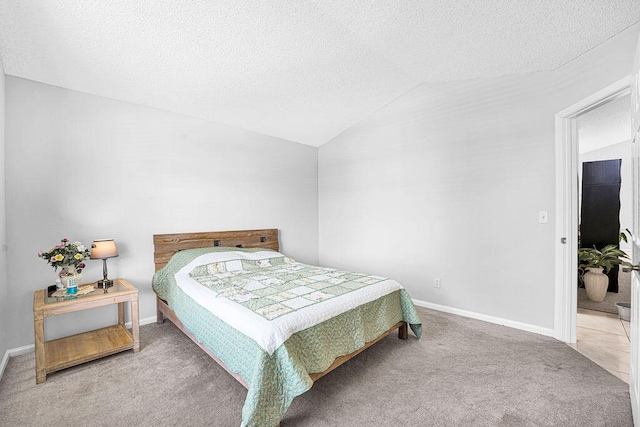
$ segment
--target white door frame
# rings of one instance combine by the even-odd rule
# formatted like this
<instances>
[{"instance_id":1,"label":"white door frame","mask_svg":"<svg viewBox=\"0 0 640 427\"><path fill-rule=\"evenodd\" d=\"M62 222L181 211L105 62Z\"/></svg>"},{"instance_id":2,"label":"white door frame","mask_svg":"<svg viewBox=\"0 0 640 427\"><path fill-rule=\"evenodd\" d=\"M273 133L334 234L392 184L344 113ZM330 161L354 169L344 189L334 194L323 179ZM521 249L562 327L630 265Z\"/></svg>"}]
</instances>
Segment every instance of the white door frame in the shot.
<instances>
[{"instance_id":1,"label":"white door frame","mask_svg":"<svg viewBox=\"0 0 640 427\"><path fill-rule=\"evenodd\" d=\"M629 75L556 114L555 119L556 177L556 226L554 334L557 339L569 343L576 343L576 330L578 263L577 259L578 227L579 222L578 213L578 131L576 121L578 116L594 109L612 100L630 93L631 76Z\"/></svg>"}]
</instances>

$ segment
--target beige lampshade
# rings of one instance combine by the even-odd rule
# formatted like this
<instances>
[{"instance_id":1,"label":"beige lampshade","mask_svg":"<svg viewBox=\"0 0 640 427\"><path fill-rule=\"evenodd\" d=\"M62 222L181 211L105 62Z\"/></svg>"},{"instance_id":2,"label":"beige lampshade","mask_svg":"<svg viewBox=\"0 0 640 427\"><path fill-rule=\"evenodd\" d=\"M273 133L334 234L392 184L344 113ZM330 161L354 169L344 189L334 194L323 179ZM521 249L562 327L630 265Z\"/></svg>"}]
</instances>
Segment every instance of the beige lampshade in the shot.
<instances>
[{"instance_id":1,"label":"beige lampshade","mask_svg":"<svg viewBox=\"0 0 640 427\"><path fill-rule=\"evenodd\" d=\"M105 259L119 256L116 245L113 239L100 239L98 240L94 240L92 246L90 257L92 259Z\"/></svg>"}]
</instances>

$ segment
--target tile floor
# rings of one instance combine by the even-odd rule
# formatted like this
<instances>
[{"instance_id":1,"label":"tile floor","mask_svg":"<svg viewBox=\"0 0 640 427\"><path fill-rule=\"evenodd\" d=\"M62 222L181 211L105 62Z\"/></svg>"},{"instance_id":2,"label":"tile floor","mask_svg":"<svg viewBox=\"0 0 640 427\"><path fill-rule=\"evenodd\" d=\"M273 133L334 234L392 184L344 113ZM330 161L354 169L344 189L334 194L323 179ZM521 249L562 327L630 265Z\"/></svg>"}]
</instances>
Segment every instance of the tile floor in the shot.
<instances>
[{"instance_id":1,"label":"tile floor","mask_svg":"<svg viewBox=\"0 0 640 427\"><path fill-rule=\"evenodd\" d=\"M630 322L621 320L617 314L608 313L584 309L578 309L577 318L577 343L569 345L585 356L625 382L629 384L630 356Z\"/></svg>"}]
</instances>

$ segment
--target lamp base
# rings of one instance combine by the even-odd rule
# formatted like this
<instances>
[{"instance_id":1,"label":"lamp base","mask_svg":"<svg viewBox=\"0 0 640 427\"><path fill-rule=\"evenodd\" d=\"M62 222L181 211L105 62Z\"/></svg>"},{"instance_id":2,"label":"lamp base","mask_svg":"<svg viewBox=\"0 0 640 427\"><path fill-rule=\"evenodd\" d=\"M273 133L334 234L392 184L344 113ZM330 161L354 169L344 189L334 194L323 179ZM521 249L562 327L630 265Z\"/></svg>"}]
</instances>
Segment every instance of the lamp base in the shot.
<instances>
[{"instance_id":1,"label":"lamp base","mask_svg":"<svg viewBox=\"0 0 640 427\"><path fill-rule=\"evenodd\" d=\"M106 289L113 286L113 280L103 279L98 281L97 282L98 288L102 288Z\"/></svg>"}]
</instances>

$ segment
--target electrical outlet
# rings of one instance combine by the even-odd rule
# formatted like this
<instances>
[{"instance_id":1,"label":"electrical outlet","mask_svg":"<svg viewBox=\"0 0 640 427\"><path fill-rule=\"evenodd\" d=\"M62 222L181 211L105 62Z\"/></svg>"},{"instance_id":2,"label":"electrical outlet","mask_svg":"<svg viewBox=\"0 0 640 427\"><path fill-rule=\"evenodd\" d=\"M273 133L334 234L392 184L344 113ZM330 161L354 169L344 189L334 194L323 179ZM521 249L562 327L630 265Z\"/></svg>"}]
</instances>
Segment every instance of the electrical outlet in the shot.
<instances>
[{"instance_id":1,"label":"electrical outlet","mask_svg":"<svg viewBox=\"0 0 640 427\"><path fill-rule=\"evenodd\" d=\"M440 288L441 286L441 280L440 278L436 278L434 281L434 287L436 288Z\"/></svg>"}]
</instances>

